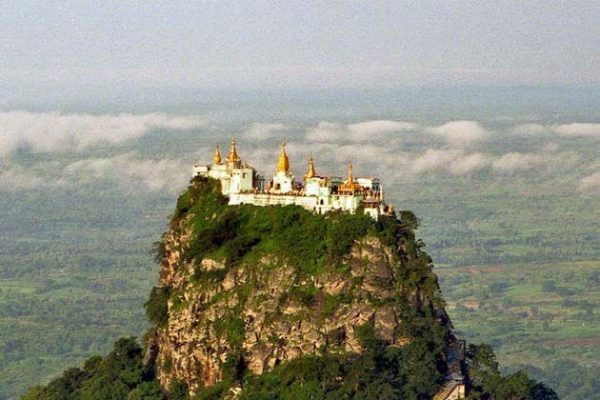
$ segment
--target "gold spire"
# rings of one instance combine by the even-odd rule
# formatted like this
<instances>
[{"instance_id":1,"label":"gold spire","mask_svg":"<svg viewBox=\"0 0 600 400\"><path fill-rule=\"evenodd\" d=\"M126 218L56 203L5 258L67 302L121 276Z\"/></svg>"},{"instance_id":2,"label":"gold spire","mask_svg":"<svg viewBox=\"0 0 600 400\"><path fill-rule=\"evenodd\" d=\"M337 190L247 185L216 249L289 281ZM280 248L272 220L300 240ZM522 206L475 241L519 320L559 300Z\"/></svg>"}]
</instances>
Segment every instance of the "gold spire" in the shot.
<instances>
[{"instance_id":1,"label":"gold spire","mask_svg":"<svg viewBox=\"0 0 600 400\"><path fill-rule=\"evenodd\" d=\"M232 162L239 161L240 159L236 151L236 139L232 137L231 141L230 154L229 152L228 160Z\"/></svg>"},{"instance_id":2,"label":"gold spire","mask_svg":"<svg viewBox=\"0 0 600 400\"><path fill-rule=\"evenodd\" d=\"M216 146L215 152L213 157L213 161L215 165L217 165L221 164L222 159L221 158L220 147L218 143Z\"/></svg>"},{"instance_id":3,"label":"gold spire","mask_svg":"<svg viewBox=\"0 0 600 400\"><path fill-rule=\"evenodd\" d=\"M352 184L353 184L354 180L353 175L353 169L352 162L351 160L348 164L348 178L347 183Z\"/></svg>"},{"instance_id":4,"label":"gold spire","mask_svg":"<svg viewBox=\"0 0 600 400\"><path fill-rule=\"evenodd\" d=\"M348 178L344 183L340 185L340 190L343 192L348 192L353 193L359 189L359 186L354 182L352 161L351 163L351 160L348 164Z\"/></svg>"},{"instance_id":5,"label":"gold spire","mask_svg":"<svg viewBox=\"0 0 600 400\"><path fill-rule=\"evenodd\" d=\"M289 160L285 150L286 143L284 139L281 146L281 151L279 156L277 168L277 172L285 172L285 173L289 172Z\"/></svg>"},{"instance_id":6,"label":"gold spire","mask_svg":"<svg viewBox=\"0 0 600 400\"><path fill-rule=\"evenodd\" d=\"M309 160L307 172L305 176L305 179L309 179L315 177L316 175L315 167L314 165L314 161L312 155L311 156Z\"/></svg>"}]
</instances>

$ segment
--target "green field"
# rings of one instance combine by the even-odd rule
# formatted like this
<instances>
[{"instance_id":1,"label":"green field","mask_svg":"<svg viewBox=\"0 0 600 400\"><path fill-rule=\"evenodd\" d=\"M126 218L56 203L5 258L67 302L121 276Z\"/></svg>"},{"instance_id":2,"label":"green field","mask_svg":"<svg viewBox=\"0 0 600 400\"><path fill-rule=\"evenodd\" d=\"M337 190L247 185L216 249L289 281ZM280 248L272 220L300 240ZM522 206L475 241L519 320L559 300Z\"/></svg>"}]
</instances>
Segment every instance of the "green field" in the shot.
<instances>
[{"instance_id":1,"label":"green field","mask_svg":"<svg viewBox=\"0 0 600 400\"><path fill-rule=\"evenodd\" d=\"M600 260L549 264L543 263L476 265L457 268L448 266L438 267L437 271L441 279L449 313L453 316L456 328L470 341L492 343L503 366L512 369L519 367L546 381L564 394L579 392L580 398L590 398L593 393L591 386L600 366L600 360L598 356L600 316L598 309L600 305ZM574 371L564 367L572 365L573 360L581 367Z\"/></svg>"}]
</instances>

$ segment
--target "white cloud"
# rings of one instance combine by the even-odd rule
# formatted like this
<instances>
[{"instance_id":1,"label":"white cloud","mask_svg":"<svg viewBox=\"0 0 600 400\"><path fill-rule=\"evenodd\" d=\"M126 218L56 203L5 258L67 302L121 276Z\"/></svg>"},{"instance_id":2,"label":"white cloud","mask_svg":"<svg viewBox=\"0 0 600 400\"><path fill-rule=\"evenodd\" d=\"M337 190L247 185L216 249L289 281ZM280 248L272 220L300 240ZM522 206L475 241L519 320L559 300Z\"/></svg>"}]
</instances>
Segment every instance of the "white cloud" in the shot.
<instances>
[{"instance_id":1,"label":"white cloud","mask_svg":"<svg viewBox=\"0 0 600 400\"><path fill-rule=\"evenodd\" d=\"M570 123L568 124L553 125L550 127L551 131L563 136L579 136L596 137L600 137L600 123Z\"/></svg>"},{"instance_id":2,"label":"white cloud","mask_svg":"<svg viewBox=\"0 0 600 400\"><path fill-rule=\"evenodd\" d=\"M251 139L262 140L268 139L273 137L277 135L282 136L281 131L285 131L287 128L286 126L280 123L252 123L244 133L244 137Z\"/></svg>"},{"instance_id":3,"label":"white cloud","mask_svg":"<svg viewBox=\"0 0 600 400\"><path fill-rule=\"evenodd\" d=\"M122 185L127 186L141 187L151 191L165 190L172 192L182 188L191 175L191 166L179 160L162 159L158 160L136 158L134 154L128 153L109 158L95 158L79 160L68 165L64 168L64 176L72 180L113 179Z\"/></svg>"},{"instance_id":4,"label":"white cloud","mask_svg":"<svg viewBox=\"0 0 600 400\"><path fill-rule=\"evenodd\" d=\"M197 128L203 125L202 119L197 116L182 116L159 113L143 114L108 114L102 115L80 114L63 114L56 112L37 113L24 111L7 111L0 113L0 154L7 154L21 147L27 147L37 152L66 151L77 151L101 143L116 144L124 141L141 137L153 129L159 129L184 130Z\"/></svg>"},{"instance_id":5,"label":"white cloud","mask_svg":"<svg viewBox=\"0 0 600 400\"><path fill-rule=\"evenodd\" d=\"M353 141L366 141L376 139L390 133L402 131L415 131L419 129L419 125L414 123L386 120L374 120L348 125L347 128Z\"/></svg>"},{"instance_id":6,"label":"white cloud","mask_svg":"<svg viewBox=\"0 0 600 400\"><path fill-rule=\"evenodd\" d=\"M315 142L332 142L341 141L347 139L347 132L343 124L325 121L320 121L317 126L312 128L307 128L305 137L308 141Z\"/></svg>"},{"instance_id":7,"label":"white cloud","mask_svg":"<svg viewBox=\"0 0 600 400\"><path fill-rule=\"evenodd\" d=\"M63 186L69 183L62 179L54 177L50 179L41 175L39 171L35 171L18 166L11 166L3 170L0 170L0 189L8 191L16 191L24 189L34 189Z\"/></svg>"},{"instance_id":8,"label":"white cloud","mask_svg":"<svg viewBox=\"0 0 600 400\"><path fill-rule=\"evenodd\" d=\"M411 166L414 173L425 173L444 169L462 153L455 150L447 150L429 149L421 155L415 158Z\"/></svg>"},{"instance_id":9,"label":"white cloud","mask_svg":"<svg viewBox=\"0 0 600 400\"><path fill-rule=\"evenodd\" d=\"M370 174L380 174L386 171L391 167L397 168L405 160L395 146L384 147L366 143L347 143L343 144L319 142L318 143L288 142L287 151L290 161L292 171L297 178L303 176L306 171L308 159L313 156L315 160L317 172L329 175L346 175L347 161L354 161L357 173ZM267 143L267 145L250 148L239 146L238 153L242 159L257 168L259 172L268 176L274 172L280 150L275 143Z\"/></svg>"},{"instance_id":10,"label":"white cloud","mask_svg":"<svg viewBox=\"0 0 600 400\"><path fill-rule=\"evenodd\" d=\"M461 121L452 121L437 127L430 127L425 131L444 137L451 146L461 146L484 138L489 135L489 131L484 128L476 121L467 121L463 120Z\"/></svg>"},{"instance_id":11,"label":"white cloud","mask_svg":"<svg viewBox=\"0 0 600 400\"><path fill-rule=\"evenodd\" d=\"M511 133L525 135L532 135L547 134L549 133L567 137L600 137L600 123L569 123L567 124L556 124L547 126L538 124L529 124L517 125L510 130Z\"/></svg>"},{"instance_id":12,"label":"white cloud","mask_svg":"<svg viewBox=\"0 0 600 400\"><path fill-rule=\"evenodd\" d=\"M191 176L191 165L180 160L160 159L162 160L138 159L132 152L107 158L92 158L79 160L62 166L43 170L31 168L27 169L17 166L12 166L0 172L0 189L9 190L30 189L44 187L55 188L103 180L115 181L123 190L138 189L153 191L164 191L175 193L183 188Z\"/></svg>"},{"instance_id":13,"label":"white cloud","mask_svg":"<svg viewBox=\"0 0 600 400\"><path fill-rule=\"evenodd\" d=\"M432 173L465 175L485 169L503 174L544 169L544 173L556 172L576 166L581 167L577 153L561 151L559 146L545 138L535 144L536 152L512 152L497 156L487 153L479 142L479 150L471 146L468 150L460 145L474 142L492 133L473 121L454 121L435 127L423 127L415 123L385 120L372 120L349 125L324 121L306 130L306 141L291 141L287 148L294 174L300 177L305 173L307 160L311 154L316 158L318 172L330 175L345 175L347 161L355 161L357 175L372 175L392 180L400 176L404 178ZM11 164L10 156L0 163L0 188L24 188L40 186L56 186L98 180L111 180L125 188L134 187L149 190L175 191L183 187L189 178L191 163L177 160L160 160L139 159L135 152L102 158L89 158L49 168L49 173L40 163L26 168ZM176 117L162 114L95 116L71 115L67 116L54 113L26 113L29 120L51 121L48 129L44 131L41 122L29 122L25 130L28 134L22 135L34 149L49 151L64 143L67 149L79 149L102 141L116 143L120 141L139 137L157 126L184 129L202 124L198 117ZM240 156L268 177L273 172L279 152L277 141L266 141L260 146L237 146ZM281 124L257 124L249 125L245 138L266 139L287 128ZM516 127L523 132L541 132L540 126L550 133L549 128L534 124L525 129L523 124ZM397 132L411 132L417 146L404 147L405 137ZM214 149L207 147L196 155L209 163ZM449 144L440 149L431 134L446 138ZM101 128L108 126L109 131L116 132L115 136L105 134ZM385 138L385 146L372 141L378 138ZM2 147L15 149L14 145L0 144L0 155ZM594 186L584 180L582 187ZM5 118L8 113L0 113Z\"/></svg>"},{"instance_id":14,"label":"white cloud","mask_svg":"<svg viewBox=\"0 0 600 400\"><path fill-rule=\"evenodd\" d=\"M315 127L306 129L306 139L311 142L366 142L374 140L378 140L387 137L394 138L393 134L399 132L425 132L443 137L451 146L458 147L487 137L491 133L475 121L452 121L439 126L427 127L425 128L418 124L412 122L385 120L373 120L347 125L335 122L321 121Z\"/></svg>"},{"instance_id":15,"label":"white cloud","mask_svg":"<svg viewBox=\"0 0 600 400\"><path fill-rule=\"evenodd\" d=\"M489 156L481 153L473 153L459 157L452 162L449 166L449 170L452 174L457 175L465 175L488 166L490 163Z\"/></svg>"},{"instance_id":16,"label":"white cloud","mask_svg":"<svg viewBox=\"0 0 600 400\"><path fill-rule=\"evenodd\" d=\"M326 121L321 121L316 126L306 130L306 140L313 142L363 142L380 139L396 132L424 132L444 138L450 147L458 148L489 137L494 132L487 129L477 121L465 120L451 121L438 126L423 127L416 123L386 120L373 120L347 125L341 123ZM531 135L554 134L571 137L579 136L600 137L600 123L577 123L546 125L531 123L513 126L506 129L507 133L518 135Z\"/></svg>"},{"instance_id":17,"label":"white cloud","mask_svg":"<svg viewBox=\"0 0 600 400\"><path fill-rule=\"evenodd\" d=\"M363 142L380 139L396 132L416 131L420 129L419 125L415 123L398 121L384 120L373 120L348 125L332 122L324 121L320 121L317 126L306 130L306 140L313 142L338 142L342 141Z\"/></svg>"},{"instance_id":18,"label":"white cloud","mask_svg":"<svg viewBox=\"0 0 600 400\"><path fill-rule=\"evenodd\" d=\"M445 171L455 175L465 175L481 169L489 165L490 161L487 155L480 153L476 153L466 154L462 151L458 150L438 149L428 149L422 154L414 159L410 165L412 170L415 174L419 174L433 172Z\"/></svg>"},{"instance_id":19,"label":"white cloud","mask_svg":"<svg viewBox=\"0 0 600 400\"><path fill-rule=\"evenodd\" d=\"M533 153L525 153L511 152L505 154L493 161L492 165L495 170L502 172L508 172L531 169L546 162L547 158L541 155Z\"/></svg>"},{"instance_id":20,"label":"white cloud","mask_svg":"<svg viewBox=\"0 0 600 400\"><path fill-rule=\"evenodd\" d=\"M542 149L545 151L538 153L525 153L513 152L507 153L494 160L492 164L493 169L502 173L511 173L517 171L526 171L542 167L547 168L559 168L575 166L579 160L579 156L575 153L571 152L554 152L558 148L553 147L550 149Z\"/></svg>"},{"instance_id":21,"label":"white cloud","mask_svg":"<svg viewBox=\"0 0 600 400\"><path fill-rule=\"evenodd\" d=\"M519 125L512 127L509 131L514 134L521 135L536 135L546 133L549 131L548 127L540 124L536 124L530 123L532 124L525 124Z\"/></svg>"},{"instance_id":22,"label":"white cloud","mask_svg":"<svg viewBox=\"0 0 600 400\"><path fill-rule=\"evenodd\" d=\"M579 187L581 191L600 194L600 171L587 176L586 176L581 179Z\"/></svg>"}]
</instances>

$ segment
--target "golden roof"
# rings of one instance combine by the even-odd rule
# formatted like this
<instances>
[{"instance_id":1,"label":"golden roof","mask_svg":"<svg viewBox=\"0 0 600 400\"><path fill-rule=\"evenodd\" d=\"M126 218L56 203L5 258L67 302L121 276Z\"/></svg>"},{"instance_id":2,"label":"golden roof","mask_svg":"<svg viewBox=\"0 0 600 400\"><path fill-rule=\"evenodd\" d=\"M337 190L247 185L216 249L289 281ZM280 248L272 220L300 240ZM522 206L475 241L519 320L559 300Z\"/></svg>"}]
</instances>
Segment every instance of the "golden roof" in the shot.
<instances>
[{"instance_id":1,"label":"golden roof","mask_svg":"<svg viewBox=\"0 0 600 400\"><path fill-rule=\"evenodd\" d=\"M348 183L353 183L354 180L353 175L353 167L352 162L351 160L348 164Z\"/></svg>"},{"instance_id":2,"label":"golden roof","mask_svg":"<svg viewBox=\"0 0 600 400\"><path fill-rule=\"evenodd\" d=\"M310 159L309 158L308 168L307 172L305 176L305 179L309 179L314 177L316 176L316 172L314 162L312 155Z\"/></svg>"},{"instance_id":3,"label":"golden roof","mask_svg":"<svg viewBox=\"0 0 600 400\"><path fill-rule=\"evenodd\" d=\"M230 154L229 152L228 160L232 162L238 161L241 159L240 158L237 153L236 148L236 139L232 137L231 141Z\"/></svg>"},{"instance_id":4,"label":"golden roof","mask_svg":"<svg viewBox=\"0 0 600 400\"><path fill-rule=\"evenodd\" d=\"M351 163L351 160L348 164L348 177L346 181L342 184L340 186L340 190L344 192L350 192L355 193L353 192L357 191L360 187L361 186L354 182L352 161Z\"/></svg>"},{"instance_id":5,"label":"golden roof","mask_svg":"<svg viewBox=\"0 0 600 400\"><path fill-rule=\"evenodd\" d=\"M286 144L284 140L281 146L281 151L279 156L277 168L277 172L285 172L285 173L289 172L289 159L286 153L285 148Z\"/></svg>"},{"instance_id":6,"label":"golden roof","mask_svg":"<svg viewBox=\"0 0 600 400\"><path fill-rule=\"evenodd\" d=\"M221 158L220 147L217 143L213 159L214 164L218 165L221 164L222 159Z\"/></svg>"}]
</instances>

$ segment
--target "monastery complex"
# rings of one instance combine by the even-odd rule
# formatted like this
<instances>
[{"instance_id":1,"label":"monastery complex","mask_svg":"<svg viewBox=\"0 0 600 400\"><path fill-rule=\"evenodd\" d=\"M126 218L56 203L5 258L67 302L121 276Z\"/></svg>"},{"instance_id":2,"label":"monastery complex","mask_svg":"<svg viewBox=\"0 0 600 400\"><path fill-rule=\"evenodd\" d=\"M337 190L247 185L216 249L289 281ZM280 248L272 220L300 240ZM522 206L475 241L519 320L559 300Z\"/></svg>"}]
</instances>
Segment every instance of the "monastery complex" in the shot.
<instances>
[{"instance_id":1,"label":"monastery complex","mask_svg":"<svg viewBox=\"0 0 600 400\"><path fill-rule=\"evenodd\" d=\"M193 166L193 176L199 175L220 180L223 194L228 197L230 205L251 204L260 206L275 205L297 205L317 213L324 213L335 210L344 210L353 213L360 209L376 220L382 215L393 215L393 207L384 203L383 188L378 178L354 178L352 163L348 163L348 174L346 179L335 177L317 175L313 158L308 161L307 171L302 181L297 181L290 171L290 163L286 150L286 143L282 143L275 174L271 179L266 179L238 156L235 139L232 139L229 154L223 161L218 144L215 151L212 164L207 165L199 164Z\"/></svg>"}]
</instances>

